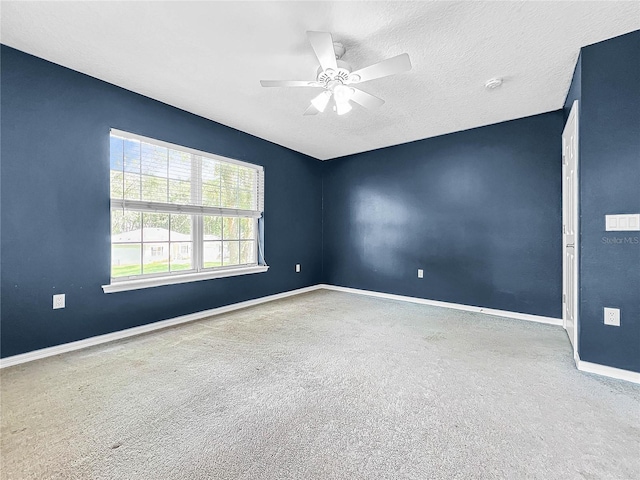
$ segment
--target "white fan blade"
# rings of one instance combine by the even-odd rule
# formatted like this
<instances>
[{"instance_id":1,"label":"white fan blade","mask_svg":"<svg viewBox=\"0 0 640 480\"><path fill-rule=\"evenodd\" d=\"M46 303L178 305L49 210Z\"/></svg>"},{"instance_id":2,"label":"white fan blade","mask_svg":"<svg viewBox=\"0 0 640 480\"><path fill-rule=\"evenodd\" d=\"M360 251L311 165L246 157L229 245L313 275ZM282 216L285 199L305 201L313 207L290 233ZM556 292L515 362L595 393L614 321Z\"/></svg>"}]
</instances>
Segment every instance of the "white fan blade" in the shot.
<instances>
[{"instance_id":1,"label":"white fan blade","mask_svg":"<svg viewBox=\"0 0 640 480\"><path fill-rule=\"evenodd\" d=\"M350 83L358 83L380 78L391 75L410 70L412 67L408 54L405 53L400 55L387 59L375 64L356 71L350 74L350 78L351 78L357 75L360 79Z\"/></svg>"},{"instance_id":2,"label":"white fan blade","mask_svg":"<svg viewBox=\"0 0 640 480\"><path fill-rule=\"evenodd\" d=\"M309 115L317 115L319 112L312 103L305 111L305 112L302 114L306 116Z\"/></svg>"},{"instance_id":3,"label":"white fan blade","mask_svg":"<svg viewBox=\"0 0 640 480\"><path fill-rule=\"evenodd\" d=\"M313 81L296 81L274 80L261 80L260 82L263 87L316 87L321 86L317 82Z\"/></svg>"},{"instance_id":4,"label":"white fan blade","mask_svg":"<svg viewBox=\"0 0 640 480\"><path fill-rule=\"evenodd\" d=\"M380 106L385 103L385 101L375 96L361 90L353 88L354 92L349 100L351 100L368 109L372 109Z\"/></svg>"},{"instance_id":5,"label":"white fan blade","mask_svg":"<svg viewBox=\"0 0 640 480\"><path fill-rule=\"evenodd\" d=\"M332 37L330 33L326 32L307 31L307 36L323 70L332 69L337 70L337 65Z\"/></svg>"}]
</instances>

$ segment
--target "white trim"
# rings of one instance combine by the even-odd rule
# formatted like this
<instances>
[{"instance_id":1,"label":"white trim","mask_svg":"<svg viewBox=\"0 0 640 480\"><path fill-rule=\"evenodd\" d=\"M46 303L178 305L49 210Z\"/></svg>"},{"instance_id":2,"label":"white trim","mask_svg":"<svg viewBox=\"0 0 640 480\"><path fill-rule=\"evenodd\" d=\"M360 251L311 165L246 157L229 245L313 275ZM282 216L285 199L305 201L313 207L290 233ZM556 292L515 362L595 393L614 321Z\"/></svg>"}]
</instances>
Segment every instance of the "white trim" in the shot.
<instances>
[{"instance_id":1,"label":"white trim","mask_svg":"<svg viewBox=\"0 0 640 480\"><path fill-rule=\"evenodd\" d=\"M203 271L195 273L179 274L135 279L131 280L112 280L111 284L101 286L105 293L112 293L168 285L179 284L211 279L266 272L270 266L262 265L243 267L224 269L219 269Z\"/></svg>"},{"instance_id":2,"label":"white trim","mask_svg":"<svg viewBox=\"0 0 640 480\"><path fill-rule=\"evenodd\" d=\"M542 323L563 327L563 319L548 317L492 309L424 299L398 295L323 284L318 286L325 289L382 298L453 309L468 311L485 314ZM577 352L575 352L574 357L577 369L581 371L640 384L640 373L588 362L581 361Z\"/></svg>"},{"instance_id":3,"label":"white trim","mask_svg":"<svg viewBox=\"0 0 640 480\"><path fill-rule=\"evenodd\" d=\"M636 384L640 384L640 373L608 366L593 363L580 360L579 355L576 358L576 365L578 370L585 372L631 382Z\"/></svg>"},{"instance_id":4,"label":"white trim","mask_svg":"<svg viewBox=\"0 0 640 480\"><path fill-rule=\"evenodd\" d=\"M518 313L450 303L405 296L383 293L324 284L311 286L203 311L111 333L25 353L0 359L0 369L90 347L178 325L212 316L218 315L288 297L321 289L331 290L440 307L449 308L550 324L562 327L562 319ZM640 384L640 373L615 368L583 361L576 355L577 370Z\"/></svg>"},{"instance_id":5,"label":"white trim","mask_svg":"<svg viewBox=\"0 0 640 480\"><path fill-rule=\"evenodd\" d=\"M221 207L213 207L197 205L175 204L160 202L111 198L110 205L112 209L168 213L198 215L207 215L230 216L249 218L260 218L263 212L255 210L246 210Z\"/></svg>"},{"instance_id":6,"label":"white trim","mask_svg":"<svg viewBox=\"0 0 640 480\"><path fill-rule=\"evenodd\" d=\"M315 285L294 290L246 301L164 320L107 334L96 336L73 342L37 350L0 359L0 369L81 349L127 338L197 320L226 313L272 301L316 290L322 287Z\"/></svg>"},{"instance_id":7,"label":"white trim","mask_svg":"<svg viewBox=\"0 0 640 480\"><path fill-rule=\"evenodd\" d=\"M378 292L330 285L324 284L320 284L321 288L338 291L376 297L395 300L427 305L454 309L486 314L490 315L510 318L530 321L558 326L562 326L562 319L500 310L493 309L482 307L465 305L431 300L421 298L398 295Z\"/></svg>"},{"instance_id":8,"label":"white trim","mask_svg":"<svg viewBox=\"0 0 640 480\"><path fill-rule=\"evenodd\" d=\"M574 280L572 296L573 300L574 323L573 328L573 338L570 340L573 347L574 358L577 366L577 362L579 349L579 337L578 333L579 325L579 309L580 305L579 301L580 287L579 289L580 259L580 192L579 161L580 150L579 139L579 103L576 99L573 104L562 134L563 146L563 150L562 154L564 158L564 144L565 132L568 124L575 118L575 185L573 199L575 226L574 251L575 258L574 270L573 274ZM562 310L562 317L563 327L566 332L566 310L565 306L566 296L565 288L566 278L566 249L564 229L562 233L563 297ZM564 179L564 162L563 160L562 171L562 205L564 210L565 202ZM563 213L563 226L565 219Z\"/></svg>"}]
</instances>

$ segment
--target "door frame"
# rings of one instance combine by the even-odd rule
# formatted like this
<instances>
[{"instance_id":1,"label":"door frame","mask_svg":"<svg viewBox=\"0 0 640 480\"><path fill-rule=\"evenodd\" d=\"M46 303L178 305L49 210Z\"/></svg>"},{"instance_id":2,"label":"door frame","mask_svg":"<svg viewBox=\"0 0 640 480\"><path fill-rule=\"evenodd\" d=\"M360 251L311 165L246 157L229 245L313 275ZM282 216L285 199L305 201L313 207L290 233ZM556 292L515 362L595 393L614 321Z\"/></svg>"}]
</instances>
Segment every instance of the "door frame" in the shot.
<instances>
[{"instance_id":1,"label":"door frame","mask_svg":"<svg viewBox=\"0 0 640 480\"><path fill-rule=\"evenodd\" d=\"M563 169L562 174L562 203L563 209L565 204L564 177L564 159L566 147L564 143L564 134L570 121L575 118L575 175L573 204L574 208L575 228L575 233L574 250L576 259L574 265L573 299L574 323L573 354L576 365L579 360L578 348L579 336L578 332L579 328L579 294L580 290L579 286L580 240L580 210L579 206L580 194L579 155L580 151L579 144L579 103L576 99L572 105L571 110L564 127L562 138L562 158L563 156L562 165ZM563 223L562 240L562 253L563 257L562 264L563 297L562 308L563 327L566 332L565 286L566 264L565 260L566 256L566 248L564 234L564 213L563 211L562 225Z\"/></svg>"}]
</instances>

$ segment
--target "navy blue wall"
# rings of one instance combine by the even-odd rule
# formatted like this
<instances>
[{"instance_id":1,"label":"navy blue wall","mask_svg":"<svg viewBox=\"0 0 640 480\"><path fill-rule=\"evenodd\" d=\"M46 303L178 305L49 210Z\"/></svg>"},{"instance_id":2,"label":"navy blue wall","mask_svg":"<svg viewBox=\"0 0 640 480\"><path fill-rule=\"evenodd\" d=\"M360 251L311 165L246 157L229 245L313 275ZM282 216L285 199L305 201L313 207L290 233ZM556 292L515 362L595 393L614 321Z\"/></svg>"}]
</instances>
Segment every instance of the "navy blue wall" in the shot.
<instances>
[{"instance_id":1,"label":"navy blue wall","mask_svg":"<svg viewBox=\"0 0 640 480\"><path fill-rule=\"evenodd\" d=\"M4 46L1 51L2 206L1 353L4 357L258 297L316 284L321 280L321 162L279 146ZM109 211L109 127L112 127L265 166L265 251L270 270L264 273L104 295L100 286L110 281ZM52 294L67 293L67 308L52 311ZM302 263L302 273L294 273L294 263Z\"/></svg>"},{"instance_id":2,"label":"navy blue wall","mask_svg":"<svg viewBox=\"0 0 640 480\"><path fill-rule=\"evenodd\" d=\"M564 120L560 111L419 141L322 163L295 152L25 54L2 45L1 240L1 353L3 357L322 282L352 287L554 317L561 317L561 193L560 136ZM266 258L272 269L267 273L105 295L99 286L109 282L109 128L113 127L266 166ZM582 49L564 110L565 119L574 98L580 100L581 288L579 351L582 360L640 372L640 247L636 233L615 234L604 231L604 214L640 212L640 31ZM621 307L621 328L603 326L602 307ZM67 293L67 309L52 311L50 297L55 293ZM294 274L294 263L303 263L302 273ZM425 279L417 279L416 269L425 269Z\"/></svg>"},{"instance_id":3,"label":"navy blue wall","mask_svg":"<svg viewBox=\"0 0 640 480\"><path fill-rule=\"evenodd\" d=\"M324 280L331 284L457 303L560 318L562 289L561 212L561 134L563 126L563 111L558 111L387 148L326 162L323 183L323 222ZM424 279L417 279L417 268L424 268Z\"/></svg>"},{"instance_id":4,"label":"navy blue wall","mask_svg":"<svg viewBox=\"0 0 640 480\"><path fill-rule=\"evenodd\" d=\"M605 232L605 214L640 213L640 30L632 33L590 46L582 48L580 138L580 210L581 214L580 305L579 353L582 360L640 372L640 232ZM616 328L603 324L603 307L616 307L621 309L621 326Z\"/></svg>"}]
</instances>

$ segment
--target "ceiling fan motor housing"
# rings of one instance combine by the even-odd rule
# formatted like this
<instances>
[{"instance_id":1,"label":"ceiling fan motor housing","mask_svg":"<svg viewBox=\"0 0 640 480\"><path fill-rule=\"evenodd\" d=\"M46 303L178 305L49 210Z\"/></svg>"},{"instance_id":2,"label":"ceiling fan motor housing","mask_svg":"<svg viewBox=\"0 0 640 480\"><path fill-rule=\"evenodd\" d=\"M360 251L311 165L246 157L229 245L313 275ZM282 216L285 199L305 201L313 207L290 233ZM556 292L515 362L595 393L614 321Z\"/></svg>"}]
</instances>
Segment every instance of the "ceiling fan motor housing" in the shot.
<instances>
[{"instance_id":1,"label":"ceiling fan motor housing","mask_svg":"<svg viewBox=\"0 0 640 480\"><path fill-rule=\"evenodd\" d=\"M351 78L350 74L352 70L351 65L339 59L336 61L338 68L337 70L329 69L324 70L319 66L317 73L317 81L327 86L331 81L338 81L343 84L358 80Z\"/></svg>"}]
</instances>

